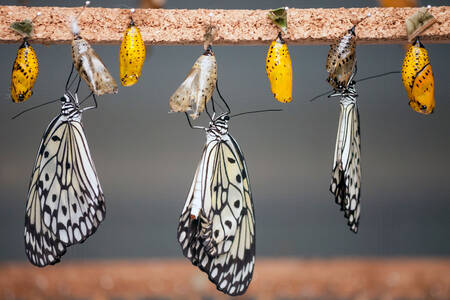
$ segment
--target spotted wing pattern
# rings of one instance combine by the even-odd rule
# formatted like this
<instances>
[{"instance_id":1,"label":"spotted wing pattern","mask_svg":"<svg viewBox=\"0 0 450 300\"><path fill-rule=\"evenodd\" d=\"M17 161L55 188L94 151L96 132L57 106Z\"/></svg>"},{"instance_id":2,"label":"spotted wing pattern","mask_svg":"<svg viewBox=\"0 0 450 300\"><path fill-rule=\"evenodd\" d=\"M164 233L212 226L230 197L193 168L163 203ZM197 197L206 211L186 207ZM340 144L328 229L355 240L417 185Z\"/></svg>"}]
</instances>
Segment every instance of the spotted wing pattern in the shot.
<instances>
[{"instance_id":1,"label":"spotted wing pattern","mask_svg":"<svg viewBox=\"0 0 450 300\"><path fill-rule=\"evenodd\" d=\"M340 206L348 220L348 224L351 230L356 233L358 228L360 213L360 199L361 179L360 156L361 152L359 120L359 114L356 101L343 97L340 104L341 110L335 150L330 191L334 194L336 203Z\"/></svg>"},{"instance_id":2,"label":"spotted wing pattern","mask_svg":"<svg viewBox=\"0 0 450 300\"><path fill-rule=\"evenodd\" d=\"M82 242L88 237L95 232L98 226L105 216L105 206L103 194L90 153L82 125L79 120L69 120L61 115L51 122L43 137L33 171L29 189L25 220L25 239L26 253L29 259L33 264L41 267L58 262L68 246Z\"/></svg>"},{"instance_id":3,"label":"spotted wing pattern","mask_svg":"<svg viewBox=\"0 0 450 300\"><path fill-rule=\"evenodd\" d=\"M207 142L184 208L179 221L178 232L178 240L186 257L195 265L208 274L210 280L216 285L218 290L230 295L240 295L246 292L252 278L255 259L255 226L254 211L246 164L239 147L236 142L230 135L226 134L219 139L212 139Z\"/></svg>"}]
</instances>

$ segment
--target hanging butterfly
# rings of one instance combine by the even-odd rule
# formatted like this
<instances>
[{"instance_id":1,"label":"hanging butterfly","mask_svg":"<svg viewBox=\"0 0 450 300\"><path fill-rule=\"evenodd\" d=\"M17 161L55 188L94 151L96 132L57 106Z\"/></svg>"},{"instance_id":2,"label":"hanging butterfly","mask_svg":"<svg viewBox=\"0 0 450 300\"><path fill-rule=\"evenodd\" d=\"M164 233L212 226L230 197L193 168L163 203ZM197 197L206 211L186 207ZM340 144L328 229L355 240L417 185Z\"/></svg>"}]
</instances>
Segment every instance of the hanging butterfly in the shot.
<instances>
[{"instance_id":1,"label":"hanging butterfly","mask_svg":"<svg viewBox=\"0 0 450 300\"><path fill-rule=\"evenodd\" d=\"M145 45L138 28L131 17L129 25L125 33L122 41L119 55L120 59L120 74L121 82L123 86L131 86L137 83L139 78L141 74L142 67L145 61L146 52Z\"/></svg>"},{"instance_id":2,"label":"hanging butterfly","mask_svg":"<svg viewBox=\"0 0 450 300\"><path fill-rule=\"evenodd\" d=\"M279 32L277 39L271 43L267 54L266 63L266 70L270 83L272 92L275 98L280 102L287 103L292 101L292 67L291 60L286 42L282 39L281 32Z\"/></svg>"},{"instance_id":3,"label":"hanging butterfly","mask_svg":"<svg viewBox=\"0 0 450 300\"><path fill-rule=\"evenodd\" d=\"M87 41L80 36L80 31L75 17L72 21L72 32L74 37L72 41L72 56L74 65L80 77L86 82L93 93L98 96L106 94L114 94L118 91L116 82L99 57Z\"/></svg>"},{"instance_id":4,"label":"hanging butterfly","mask_svg":"<svg viewBox=\"0 0 450 300\"><path fill-rule=\"evenodd\" d=\"M198 118L200 114L205 108L206 103L211 99L217 80L217 68L216 59L213 51L211 45L208 45L206 51L197 59L189 73L183 82L169 99L170 112L191 112L190 116L194 119Z\"/></svg>"},{"instance_id":5,"label":"hanging butterfly","mask_svg":"<svg viewBox=\"0 0 450 300\"><path fill-rule=\"evenodd\" d=\"M355 83L352 76L346 89L331 96L341 96L340 105L340 114L335 149L330 190L335 197L335 201L341 208L344 212L351 230L356 233L358 229L360 214L361 171L360 162L361 153L359 117L359 113L356 100L358 95L355 88Z\"/></svg>"},{"instance_id":6,"label":"hanging butterfly","mask_svg":"<svg viewBox=\"0 0 450 300\"><path fill-rule=\"evenodd\" d=\"M89 109L96 108L97 104L94 96L95 106L82 108L79 107L77 94L72 94L68 89L60 100L62 105L61 113L50 124L44 134L38 152L29 187L25 218L25 229L24 233L26 254L32 264L41 267L59 262L67 247L84 241L95 232L99 225L105 219L105 206L104 197L90 152L81 121L82 113Z\"/></svg>"},{"instance_id":7,"label":"hanging butterfly","mask_svg":"<svg viewBox=\"0 0 450 300\"><path fill-rule=\"evenodd\" d=\"M228 132L228 124L230 117L228 112L217 115L213 114L209 127L203 128L206 132L206 144L184 207L179 222L177 237L185 257L204 272L208 274L209 280L215 284L217 289L229 295L240 295L246 292L252 278L255 260L255 224L253 203L246 163L238 144Z\"/></svg>"},{"instance_id":8,"label":"hanging butterfly","mask_svg":"<svg viewBox=\"0 0 450 300\"><path fill-rule=\"evenodd\" d=\"M24 21L11 24L10 28L22 35L24 38L22 43L17 52L17 55L12 68L10 92L12 101L16 103L23 102L32 96L34 84L38 76L39 68L37 57L33 47L29 44L28 39L31 35L33 30L32 21L28 20L24 20Z\"/></svg>"}]
</instances>

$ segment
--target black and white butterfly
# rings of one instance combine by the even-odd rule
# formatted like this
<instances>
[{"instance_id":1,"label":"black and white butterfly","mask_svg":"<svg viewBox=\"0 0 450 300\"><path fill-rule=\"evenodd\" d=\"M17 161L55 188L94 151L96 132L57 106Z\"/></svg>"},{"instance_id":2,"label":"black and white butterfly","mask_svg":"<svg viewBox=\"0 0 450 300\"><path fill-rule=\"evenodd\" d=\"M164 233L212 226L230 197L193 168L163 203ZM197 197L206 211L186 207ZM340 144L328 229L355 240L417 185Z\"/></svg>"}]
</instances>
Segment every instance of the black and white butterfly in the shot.
<instances>
[{"instance_id":1,"label":"black and white butterfly","mask_svg":"<svg viewBox=\"0 0 450 300\"><path fill-rule=\"evenodd\" d=\"M91 156L81 120L83 111L96 107L88 107L80 109L77 95L67 91L61 99L62 106L61 113L50 123L43 136L38 152L30 183L26 208L24 233L26 254L31 263L40 267L59 262L67 247L84 241L95 232L99 224L105 219L105 206L104 197Z\"/></svg>"},{"instance_id":2,"label":"black and white butterfly","mask_svg":"<svg viewBox=\"0 0 450 300\"><path fill-rule=\"evenodd\" d=\"M350 80L350 82L345 89L331 96L340 96L340 113L332 172L332 179L330 187L330 191L334 194L336 202L344 212L351 230L356 233L358 229L360 214L361 169L360 164L361 149L360 138L359 113L356 100L358 95L357 95L354 81Z\"/></svg>"},{"instance_id":3,"label":"black and white butterfly","mask_svg":"<svg viewBox=\"0 0 450 300\"><path fill-rule=\"evenodd\" d=\"M255 216L246 163L238 144L228 132L229 112L217 116L213 115L208 128L204 128L206 132L206 144L184 207L179 222L177 237L184 255L195 265L208 275L209 279L216 285L217 289L229 295L240 295L246 292L253 275L255 259Z\"/></svg>"}]
</instances>

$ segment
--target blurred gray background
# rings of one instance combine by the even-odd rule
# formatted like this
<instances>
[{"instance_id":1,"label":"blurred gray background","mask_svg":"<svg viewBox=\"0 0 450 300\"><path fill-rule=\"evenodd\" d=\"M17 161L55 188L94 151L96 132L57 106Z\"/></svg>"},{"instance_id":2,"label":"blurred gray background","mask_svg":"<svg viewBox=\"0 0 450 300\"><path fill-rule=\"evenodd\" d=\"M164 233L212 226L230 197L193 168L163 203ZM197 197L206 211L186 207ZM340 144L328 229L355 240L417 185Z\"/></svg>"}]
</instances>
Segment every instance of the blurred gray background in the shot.
<instances>
[{"instance_id":1,"label":"blurred gray background","mask_svg":"<svg viewBox=\"0 0 450 300\"><path fill-rule=\"evenodd\" d=\"M399 74L364 82L358 85L362 138L362 208L360 230L357 235L350 232L342 213L328 190L339 112L338 99L323 98L311 103L308 99L328 89L324 65L329 46L289 46L294 72L293 102L289 104L282 104L273 99L265 71L265 59L268 46L215 46L221 91L235 112L281 107L284 112L247 115L232 120L230 131L239 143L247 160L255 203L257 227L257 256L329 257L334 256L400 256L419 255L446 256L450 254L449 228L450 224L450 159L449 44L427 44L435 78L436 94L436 111L430 116L420 115L411 110ZM202 50L200 46L151 46L139 84L128 88L120 86L118 95L100 97L98 110L84 113L84 125L92 153L107 200L107 218L96 233L83 244L70 248L64 259L142 258L153 257L183 257L176 239L176 227L205 139L203 132L191 130L182 114L168 114L168 99L185 77ZM70 45L33 45L38 55L40 70L32 98L23 104L13 104L9 98L10 70L19 45L0 45L3 71L0 75L1 108L0 113L0 195L0 234L1 238L0 260L26 261L23 242L23 228L26 197L31 171L42 134L51 119L59 113L59 103L31 111L15 121L12 116L24 109L62 96L71 61ZM353 7L378 6L378 1L192 1L168 0L165 8L186 8L267 9L286 5L292 7ZM401 45L365 45L357 48L359 78L400 69L405 51ZM119 83L118 46L93 45ZM113 7L138 6L137 1L92 1L93 6ZM84 1L29 1L30 5L80 6ZM429 1L421 4L449 5L449 1ZM18 4L22 1L0 1L1 5ZM203 117L199 123L206 124L207 120ZM88 94L84 85L82 95Z\"/></svg>"}]
</instances>

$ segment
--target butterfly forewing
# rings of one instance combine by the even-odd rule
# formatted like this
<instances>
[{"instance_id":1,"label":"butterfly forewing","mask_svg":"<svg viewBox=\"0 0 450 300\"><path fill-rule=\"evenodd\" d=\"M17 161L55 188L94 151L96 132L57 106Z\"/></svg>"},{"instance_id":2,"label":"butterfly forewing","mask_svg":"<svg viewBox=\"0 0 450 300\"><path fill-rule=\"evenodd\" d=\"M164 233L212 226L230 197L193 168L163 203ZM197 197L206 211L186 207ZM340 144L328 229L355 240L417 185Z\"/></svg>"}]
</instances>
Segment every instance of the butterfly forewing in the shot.
<instances>
[{"instance_id":1,"label":"butterfly forewing","mask_svg":"<svg viewBox=\"0 0 450 300\"><path fill-rule=\"evenodd\" d=\"M355 100L349 100L344 96L340 103L341 111L335 149L335 154L334 158L330 191L334 194L336 203L339 204L345 215L348 220L348 224L353 232L357 232L358 228L360 209L360 187L361 182L360 155L361 151L360 140L359 115L357 104Z\"/></svg>"},{"instance_id":2,"label":"butterfly forewing","mask_svg":"<svg viewBox=\"0 0 450 300\"><path fill-rule=\"evenodd\" d=\"M216 139L209 138L199 165L184 209L180 219L178 230L178 239L185 255L195 265L208 274L209 279L223 292L230 295L239 295L245 292L251 280L253 272L255 249L255 243L254 212L246 165L239 147L233 138L229 134L225 134ZM198 218L191 217L191 209L197 205L194 203L201 203L201 208Z\"/></svg>"},{"instance_id":3,"label":"butterfly forewing","mask_svg":"<svg viewBox=\"0 0 450 300\"><path fill-rule=\"evenodd\" d=\"M82 242L95 231L105 215L105 209L104 198L90 153L87 142L81 122L81 114L74 118L61 113L50 125L45 133L39 149L29 189L25 227L25 239L28 257L36 265L34 257L50 254L56 259L49 259L36 263L41 266L56 262L65 253L65 247ZM31 240L37 242L30 244Z\"/></svg>"}]
</instances>

